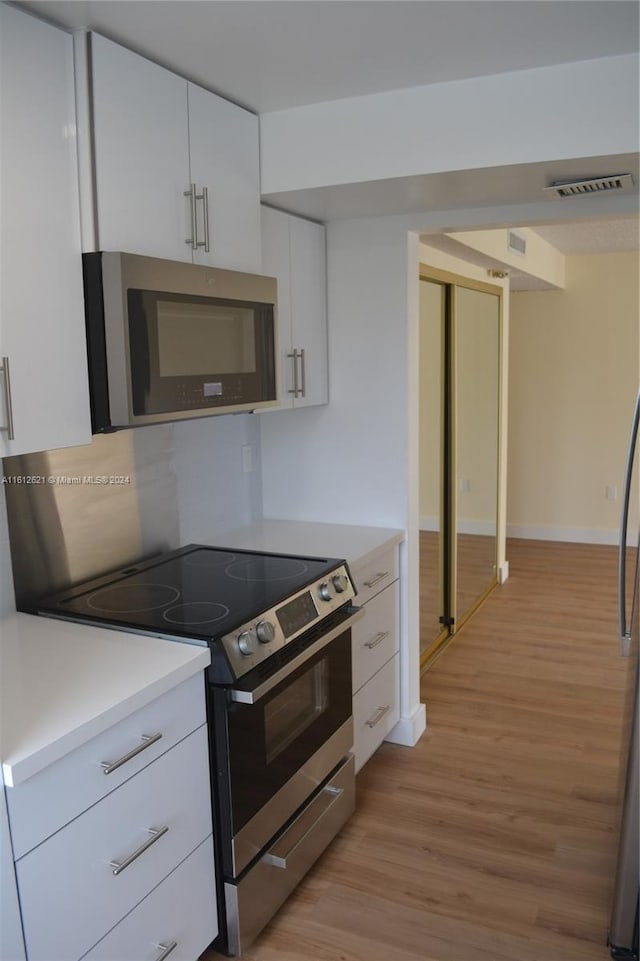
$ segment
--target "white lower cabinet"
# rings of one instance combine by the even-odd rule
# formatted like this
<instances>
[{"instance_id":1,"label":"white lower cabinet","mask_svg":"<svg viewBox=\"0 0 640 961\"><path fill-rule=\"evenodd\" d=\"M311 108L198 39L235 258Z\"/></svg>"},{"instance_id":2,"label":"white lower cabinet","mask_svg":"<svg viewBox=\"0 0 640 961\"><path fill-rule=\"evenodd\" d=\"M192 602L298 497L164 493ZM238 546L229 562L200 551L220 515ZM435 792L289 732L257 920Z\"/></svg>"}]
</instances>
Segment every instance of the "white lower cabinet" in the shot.
<instances>
[{"instance_id":1,"label":"white lower cabinet","mask_svg":"<svg viewBox=\"0 0 640 961\"><path fill-rule=\"evenodd\" d=\"M18 787L8 810L28 851L16 859L15 868L28 961L77 961L87 955L111 961L159 961L164 955L194 961L218 934L216 907L208 738L205 720L203 677L199 674L176 687L126 719L34 777L24 816L20 812L20 791L30 785L28 780ZM77 794L82 806L58 804L65 791ZM140 744L140 736L164 732L148 749ZM110 785L107 762L114 762L121 775ZM47 810L51 798L55 817L40 818L38 812Z\"/></svg>"},{"instance_id":2,"label":"white lower cabinet","mask_svg":"<svg viewBox=\"0 0 640 961\"><path fill-rule=\"evenodd\" d=\"M171 955L171 961L194 961L202 952L203 946L211 942L217 934L213 845L210 836L108 934L83 957L84 961L158 961Z\"/></svg>"},{"instance_id":3,"label":"white lower cabinet","mask_svg":"<svg viewBox=\"0 0 640 961\"><path fill-rule=\"evenodd\" d=\"M397 654L375 674L373 678L356 693L353 700L354 730L354 743L357 772L372 755L399 720L399 658Z\"/></svg>"},{"instance_id":4,"label":"white lower cabinet","mask_svg":"<svg viewBox=\"0 0 640 961\"><path fill-rule=\"evenodd\" d=\"M399 590L397 546L383 551L361 564L357 562L350 567L358 590L356 602L364 607L365 616L352 630L352 666L353 688L354 746L357 772L365 764L399 720Z\"/></svg>"}]
</instances>

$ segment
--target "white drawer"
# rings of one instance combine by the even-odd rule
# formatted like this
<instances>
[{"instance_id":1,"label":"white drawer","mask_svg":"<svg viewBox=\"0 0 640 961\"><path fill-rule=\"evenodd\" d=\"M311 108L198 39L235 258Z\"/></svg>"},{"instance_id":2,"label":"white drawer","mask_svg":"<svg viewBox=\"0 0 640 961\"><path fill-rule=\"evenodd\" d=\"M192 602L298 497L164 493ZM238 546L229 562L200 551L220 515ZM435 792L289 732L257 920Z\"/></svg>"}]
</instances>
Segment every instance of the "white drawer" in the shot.
<instances>
[{"instance_id":1,"label":"white drawer","mask_svg":"<svg viewBox=\"0 0 640 961\"><path fill-rule=\"evenodd\" d=\"M158 961L175 942L175 947L170 952L171 961L193 961L201 955L218 933L213 847L210 836L82 959L86 961Z\"/></svg>"},{"instance_id":2,"label":"white drawer","mask_svg":"<svg viewBox=\"0 0 640 961\"><path fill-rule=\"evenodd\" d=\"M204 675L198 674L161 696L18 786L6 791L14 852L16 860L139 771L205 722ZM106 775L101 762L114 762L141 747L141 751ZM143 747L143 736L148 736L162 734L160 739Z\"/></svg>"},{"instance_id":3,"label":"white drawer","mask_svg":"<svg viewBox=\"0 0 640 961\"><path fill-rule=\"evenodd\" d=\"M357 563L349 568L355 581L358 593L355 603L359 605L367 603L369 599L377 594L398 578L398 549L396 545L378 554L366 563L361 565Z\"/></svg>"},{"instance_id":4,"label":"white drawer","mask_svg":"<svg viewBox=\"0 0 640 961\"><path fill-rule=\"evenodd\" d=\"M353 699L354 743L356 762L356 772L362 767L399 720L399 657L397 653L368 683L363 686Z\"/></svg>"},{"instance_id":5,"label":"white drawer","mask_svg":"<svg viewBox=\"0 0 640 961\"><path fill-rule=\"evenodd\" d=\"M367 602L364 608L365 616L352 627L352 653L353 693L357 692L399 649L399 582L397 580Z\"/></svg>"},{"instance_id":6,"label":"white drawer","mask_svg":"<svg viewBox=\"0 0 640 961\"><path fill-rule=\"evenodd\" d=\"M102 937L212 832L207 728L203 726L16 863L16 868L27 950L29 961L68 961L79 958ZM116 876L112 862L122 863L152 839L149 829L158 829L169 828Z\"/></svg>"}]
</instances>

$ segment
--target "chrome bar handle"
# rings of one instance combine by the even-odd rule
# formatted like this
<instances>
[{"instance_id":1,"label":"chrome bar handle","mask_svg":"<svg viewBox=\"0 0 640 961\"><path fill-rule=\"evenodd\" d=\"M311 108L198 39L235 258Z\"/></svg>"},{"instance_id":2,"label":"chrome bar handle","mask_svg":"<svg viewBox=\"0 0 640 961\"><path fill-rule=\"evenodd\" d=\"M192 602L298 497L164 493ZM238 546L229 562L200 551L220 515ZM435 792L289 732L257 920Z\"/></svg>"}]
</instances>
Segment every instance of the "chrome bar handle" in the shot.
<instances>
[{"instance_id":1,"label":"chrome bar handle","mask_svg":"<svg viewBox=\"0 0 640 961\"><path fill-rule=\"evenodd\" d=\"M389 636L390 631L383 631L385 632L380 632L372 639L366 642L364 646L370 650L371 650L378 646L381 642Z\"/></svg>"},{"instance_id":2,"label":"chrome bar handle","mask_svg":"<svg viewBox=\"0 0 640 961\"><path fill-rule=\"evenodd\" d=\"M344 789L327 784L298 819L291 826L288 830L272 849L263 856L263 862L273 867L287 870L288 861L316 828L319 821L325 817L328 812L344 793ZM297 837L291 847L284 853L281 848L289 833L297 836L296 826L303 827L303 833ZM317 808L322 808L321 813L317 812Z\"/></svg>"},{"instance_id":3,"label":"chrome bar handle","mask_svg":"<svg viewBox=\"0 0 640 961\"><path fill-rule=\"evenodd\" d=\"M391 705L386 705L386 706L378 708L374 714L370 719L366 721L366 725L371 728L375 727L391 709Z\"/></svg>"},{"instance_id":4,"label":"chrome bar handle","mask_svg":"<svg viewBox=\"0 0 640 961\"><path fill-rule=\"evenodd\" d=\"M636 399L628 448L625 472L624 493L620 524L620 537L618 561L618 598L619 632L622 655L628 654L630 649L631 635L626 618L626 550L633 465L635 454L640 416L640 390ZM636 605L637 577L636 577L633 591L632 612L632 619Z\"/></svg>"},{"instance_id":5,"label":"chrome bar handle","mask_svg":"<svg viewBox=\"0 0 640 961\"><path fill-rule=\"evenodd\" d=\"M105 775L110 774L145 750L157 742L162 738L162 733L159 732L153 735L141 735L142 743L114 762L100 762Z\"/></svg>"},{"instance_id":6,"label":"chrome bar handle","mask_svg":"<svg viewBox=\"0 0 640 961\"><path fill-rule=\"evenodd\" d=\"M158 943L154 944L154 947L163 952L154 960L157 961L164 961L172 952L177 946L177 941L173 941L168 944Z\"/></svg>"},{"instance_id":7,"label":"chrome bar handle","mask_svg":"<svg viewBox=\"0 0 640 961\"><path fill-rule=\"evenodd\" d=\"M364 582L364 586L368 588L372 588L380 582L389 575L389 571L382 572L378 572L372 580Z\"/></svg>"},{"instance_id":8,"label":"chrome bar handle","mask_svg":"<svg viewBox=\"0 0 640 961\"><path fill-rule=\"evenodd\" d=\"M305 349L301 348L298 355L300 359L301 375L301 382L300 392L302 397L305 398L306 396L306 376L305 353Z\"/></svg>"},{"instance_id":9,"label":"chrome bar handle","mask_svg":"<svg viewBox=\"0 0 640 961\"><path fill-rule=\"evenodd\" d=\"M6 406L7 420L7 424L0 426L0 431L6 432L8 440L15 440L11 392L10 377L9 360L8 356L3 356L0 371L4 376L4 390Z\"/></svg>"},{"instance_id":10,"label":"chrome bar handle","mask_svg":"<svg viewBox=\"0 0 640 961\"><path fill-rule=\"evenodd\" d=\"M293 388L288 390L288 393L292 394L296 399L299 393L297 360L298 352L295 348L292 353L287 354L287 358L292 360L293 366Z\"/></svg>"},{"instance_id":11,"label":"chrome bar handle","mask_svg":"<svg viewBox=\"0 0 640 961\"><path fill-rule=\"evenodd\" d=\"M197 239L197 225L196 202L196 184L192 183L188 191L184 191L184 196L190 198L190 209L191 229L192 237L186 239L185 243L191 246L192 250L196 251L198 246Z\"/></svg>"},{"instance_id":12,"label":"chrome bar handle","mask_svg":"<svg viewBox=\"0 0 640 961\"><path fill-rule=\"evenodd\" d=\"M196 194L196 200L202 200L203 204L204 241L197 242L196 247L204 247L205 252L209 253L210 249L209 213L209 208L208 187L203 186L201 194Z\"/></svg>"},{"instance_id":13,"label":"chrome bar handle","mask_svg":"<svg viewBox=\"0 0 640 961\"><path fill-rule=\"evenodd\" d=\"M150 828L146 831L152 836L130 855L122 861L110 861L109 864L113 869L113 875L117 876L120 874L164 835L169 831L168 825L160 828Z\"/></svg>"}]
</instances>

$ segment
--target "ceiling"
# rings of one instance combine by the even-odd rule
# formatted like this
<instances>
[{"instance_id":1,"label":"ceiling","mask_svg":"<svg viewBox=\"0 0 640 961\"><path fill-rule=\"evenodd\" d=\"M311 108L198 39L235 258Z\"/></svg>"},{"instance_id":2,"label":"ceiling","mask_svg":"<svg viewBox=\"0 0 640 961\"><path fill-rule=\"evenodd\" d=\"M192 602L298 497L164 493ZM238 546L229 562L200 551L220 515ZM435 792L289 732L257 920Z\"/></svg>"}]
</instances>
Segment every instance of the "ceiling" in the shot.
<instances>
[{"instance_id":1,"label":"ceiling","mask_svg":"<svg viewBox=\"0 0 640 961\"><path fill-rule=\"evenodd\" d=\"M373 0L119 0L30 0L19 4L69 29L93 29L258 113L358 95L633 52L638 49L639 4L631 0Z\"/></svg>"},{"instance_id":2,"label":"ceiling","mask_svg":"<svg viewBox=\"0 0 640 961\"><path fill-rule=\"evenodd\" d=\"M541 226L535 226L535 232L563 254L570 255L608 253L640 250L640 219L636 216L602 220L586 220L579 223L566 223Z\"/></svg>"}]
</instances>

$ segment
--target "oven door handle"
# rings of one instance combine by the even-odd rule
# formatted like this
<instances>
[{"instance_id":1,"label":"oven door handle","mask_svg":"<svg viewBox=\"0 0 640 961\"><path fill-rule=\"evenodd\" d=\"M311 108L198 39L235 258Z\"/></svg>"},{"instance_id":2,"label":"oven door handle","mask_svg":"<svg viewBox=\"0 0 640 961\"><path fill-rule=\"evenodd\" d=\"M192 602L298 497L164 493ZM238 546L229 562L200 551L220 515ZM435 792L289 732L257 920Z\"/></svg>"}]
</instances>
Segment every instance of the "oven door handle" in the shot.
<instances>
[{"instance_id":1,"label":"oven door handle","mask_svg":"<svg viewBox=\"0 0 640 961\"><path fill-rule=\"evenodd\" d=\"M299 667L314 656L364 616L365 612L363 608L353 606L347 609L349 616L295 657L285 666L277 671L263 682L251 690L231 689L230 694L232 701L247 704L255 704Z\"/></svg>"}]
</instances>

